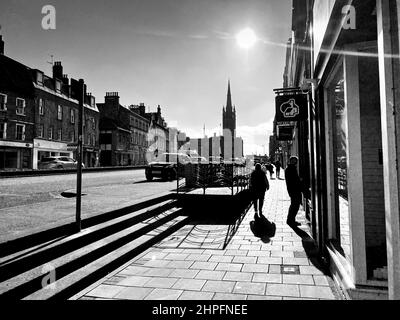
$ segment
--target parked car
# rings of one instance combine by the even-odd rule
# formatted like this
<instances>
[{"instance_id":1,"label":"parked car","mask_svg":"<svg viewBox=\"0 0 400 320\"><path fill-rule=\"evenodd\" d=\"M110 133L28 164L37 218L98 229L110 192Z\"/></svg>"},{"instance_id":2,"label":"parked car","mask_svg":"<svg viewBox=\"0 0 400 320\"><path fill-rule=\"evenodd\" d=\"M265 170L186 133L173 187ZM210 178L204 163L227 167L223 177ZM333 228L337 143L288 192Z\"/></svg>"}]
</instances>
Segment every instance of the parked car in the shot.
<instances>
[{"instance_id":1,"label":"parked car","mask_svg":"<svg viewBox=\"0 0 400 320\"><path fill-rule=\"evenodd\" d=\"M172 180L177 178L177 169L178 163L185 165L191 162L191 160L189 156L185 154L177 153L164 153L158 156L154 162L149 163L145 170L145 175L147 180L151 181L155 178L161 178L164 180Z\"/></svg>"},{"instance_id":2,"label":"parked car","mask_svg":"<svg viewBox=\"0 0 400 320\"><path fill-rule=\"evenodd\" d=\"M46 157L42 158L40 162L38 164L38 169L76 169L77 167L78 162L75 160L71 158L63 156L55 156L51 157ZM82 167L84 167L84 165L82 162Z\"/></svg>"}]
</instances>

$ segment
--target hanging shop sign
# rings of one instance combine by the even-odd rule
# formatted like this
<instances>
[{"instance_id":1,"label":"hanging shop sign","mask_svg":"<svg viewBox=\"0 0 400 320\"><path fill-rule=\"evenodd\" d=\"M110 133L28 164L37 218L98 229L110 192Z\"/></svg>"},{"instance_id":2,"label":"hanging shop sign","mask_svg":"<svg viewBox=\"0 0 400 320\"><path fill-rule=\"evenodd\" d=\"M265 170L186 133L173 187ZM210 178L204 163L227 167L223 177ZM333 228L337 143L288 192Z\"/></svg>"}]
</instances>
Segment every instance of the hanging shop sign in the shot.
<instances>
[{"instance_id":1,"label":"hanging shop sign","mask_svg":"<svg viewBox=\"0 0 400 320\"><path fill-rule=\"evenodd\" d=\"M295 122L305 120L307 120L308 116L308 100L306 94L286 94L282 95L278 95L276 98L276 120L278 124L284 122Z\"/></svg>"},{"instance_id":2,"label":"hanging shop sign","mask_svg":"<svg viewBox=\"0 0 400 320\"><path fill-rule=\"evenodd\" d=\"M280 141L291 141L293 140L293 136L294 126L282 125L284 126L277 126L277 140Z\"/></svg>"}]
</instances>

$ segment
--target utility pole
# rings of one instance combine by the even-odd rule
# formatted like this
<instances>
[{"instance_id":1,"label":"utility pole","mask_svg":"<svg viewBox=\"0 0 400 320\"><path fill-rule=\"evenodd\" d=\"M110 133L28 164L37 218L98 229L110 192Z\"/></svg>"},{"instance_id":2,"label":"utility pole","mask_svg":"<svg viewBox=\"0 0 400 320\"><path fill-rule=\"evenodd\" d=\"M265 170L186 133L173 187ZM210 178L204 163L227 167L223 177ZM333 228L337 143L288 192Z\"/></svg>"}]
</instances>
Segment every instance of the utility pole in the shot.
<instances>
[{"instance_id":1,"label":"utility pole","mask_svg":"<svg viewBox=\"0 0 400 320\"><path fill-rule=\"evenodd\" d=\"M82 180L82 168L83 146L83 121L84 105L83 107L85 94L84 85L84 80L80 78L79 82L78 91L79 110L78 131L77 159L78 164L77 165L77 174L76 207L76 220L77 232L81 232L81 202Z\"/></svg>"}]
</instances>

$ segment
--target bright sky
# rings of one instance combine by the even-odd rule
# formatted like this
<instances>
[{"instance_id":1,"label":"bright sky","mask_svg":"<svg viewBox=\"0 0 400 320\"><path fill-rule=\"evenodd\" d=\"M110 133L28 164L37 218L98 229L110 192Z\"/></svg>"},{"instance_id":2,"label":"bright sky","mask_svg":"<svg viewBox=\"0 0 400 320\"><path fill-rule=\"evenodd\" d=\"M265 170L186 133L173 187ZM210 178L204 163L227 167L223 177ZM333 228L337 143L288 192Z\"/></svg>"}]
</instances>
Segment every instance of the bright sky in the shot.
<instances>
[{"instance_id":1,"label":"bright sky","mask_svg":"<svg viewBox=\"0 0 400 320\"><path fill-rule=\"evenodd\" d=\"M89 91L95 95L97 102L103 102L106 91L119 91L122 105L145 103L153 112L159 104L169 126L176 126L193 138L202 137L204 124L208 135L219 134L219 128L222 121L222 107L226 104L227 84L230 78L233 104L236 105L238 134L244 138L245 154L268 152L268 141L274 115L274 96L273 89L282 87L285 58L285 44L290 36L291 18L291 0L88 0L82 1L40 0L0 0L0 16L1 32L5 41L5 54L33 68L38 68L51 76L51 65L47 63L53 54L55 61L62 61L64 72L71 77L84 79ZM247 50L238 46L235 37L244 28L251 28L261 40L253 47ZM43 6L49 4L56 8L56 30L45 30L41 28Z\"/></svg>"}]
</instances>

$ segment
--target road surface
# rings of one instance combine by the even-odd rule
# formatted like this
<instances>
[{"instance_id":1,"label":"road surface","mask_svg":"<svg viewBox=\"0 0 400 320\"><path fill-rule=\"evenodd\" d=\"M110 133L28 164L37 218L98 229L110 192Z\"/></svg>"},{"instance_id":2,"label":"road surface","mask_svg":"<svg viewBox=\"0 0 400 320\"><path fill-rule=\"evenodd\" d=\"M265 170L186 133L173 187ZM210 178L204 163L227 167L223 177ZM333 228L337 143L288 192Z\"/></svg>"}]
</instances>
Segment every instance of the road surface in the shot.
<instances>
[{"instance_id":1,"label":"road surface","mask_svg":"<svg viewBox=\"0 0 400 320\"><path fill-rule=\"evenodd\" d=\"M37 203L44 202L59 198L62 192L75 189L76 187L76 174L67 174L63 175L38 176L26 177L6 178L0 179L0 208L6 208ZM116 171L90 172L83 173L82 178L82 190L84 194L88 189L93 187L114 186L122 187L135 185L134 190L140 193L146 193L150 192L155 194L159 192L163 192L175 188L177 182L161 182L156 180L148 183L145 179L144 169L127 171L127 170Z\"/></svg>"},{"instance_id":2,"label":"road surface","mask_svg":"<svg viewBox=\"0 0 400 320\"><path fill-rule=\"evenodd\" d=\"M0 179L0 242L75 221L76 205L76 198L63 197L63 192L76 192L76 174L67 174L65 175L39 176ZM82 219L126 207L136 203L172 192L176 189L176 181L166 182L156 179L151 182L146 181L143 168L139 170L131 170L95 172L88 172L83 174L82 183L82 195L81 215Z\"/></svg>"}]
</instances>

